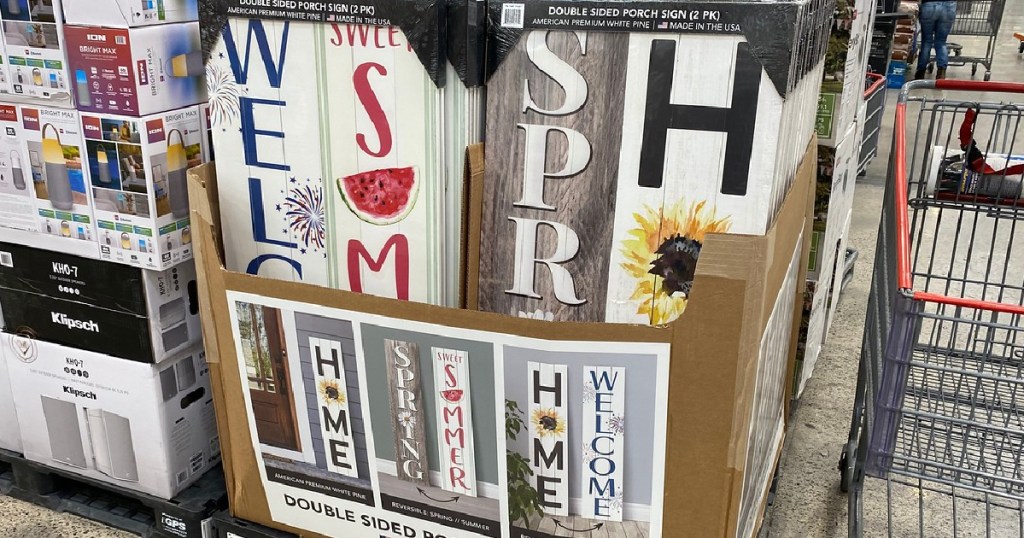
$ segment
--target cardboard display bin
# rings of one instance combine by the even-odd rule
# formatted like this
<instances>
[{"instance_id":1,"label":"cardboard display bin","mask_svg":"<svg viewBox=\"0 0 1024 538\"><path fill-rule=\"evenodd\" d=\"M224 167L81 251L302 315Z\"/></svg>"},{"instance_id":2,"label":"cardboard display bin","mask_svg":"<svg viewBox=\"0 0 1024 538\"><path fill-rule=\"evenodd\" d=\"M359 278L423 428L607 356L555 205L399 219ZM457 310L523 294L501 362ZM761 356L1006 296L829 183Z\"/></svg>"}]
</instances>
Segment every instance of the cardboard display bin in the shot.
<instances>
[{"instance_id":1,"label":"cardboard display bin","mask_svg":"<svg viewBox=\"0 0 1024 538\"><path fill-rule=\"evenodd\" d=\"M232 516L306 536L546 537L580 528L600 528L609 536L677 537L752 536L758 526L782 443L810 234L816 144L812 142L776 221L764 236L709 234L701 256L689 306L680 319L665 327L545 321L400 301L241 274L225 270L215 169L209 164L189 172L202 315ZM484 154L480 146L470 148L467 297L475 297ZM541 513L522 513L522 488L537 491Z\"/></svg>"},{"instance_id":2,"label":"cardboard display bin","mask_svg":"<svg viewBox=\"0 0 1024 538\"><path fill-rule=\"evenodd\" d=\"M172 358L197 344L201 337L194 265L191 261L164 271L152 271L8 243L0 243L0 297L4 324L8 332L28 334L40 339L135 361L154 363Z\"/></svg>"},{"instance_id":3,"label":"cardboard display bin","mask_svg":"<svg viewBox=\"0 0 1024 538\"><path fill-rule=\"evenodd\" d=\"M169 499L194 482L219 461L219 446L209 385L209 375L200 350L159 366L143 364L4 333L0 338L19 420L24 455L27 459L159 497Z\"/></svg>"}]
</instances>

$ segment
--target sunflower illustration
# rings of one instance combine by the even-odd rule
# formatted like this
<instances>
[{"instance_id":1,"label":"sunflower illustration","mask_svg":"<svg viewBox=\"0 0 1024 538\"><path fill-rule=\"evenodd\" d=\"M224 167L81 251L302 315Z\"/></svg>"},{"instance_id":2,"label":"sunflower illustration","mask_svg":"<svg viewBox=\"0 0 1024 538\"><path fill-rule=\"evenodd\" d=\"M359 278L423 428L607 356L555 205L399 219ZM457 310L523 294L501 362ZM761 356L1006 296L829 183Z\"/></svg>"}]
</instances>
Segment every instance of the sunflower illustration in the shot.
<instances>
[{"instance_id":1,"label":"sunflower illustration","mask_svg":"<svg viewBox=\"0 0 1024 538\"><path fill-rule=\"evenodd\" d=\"M346 401L346 396L339 386L337 380L325 379L319 381L318 390L321 400L327 405L337 404L342 406Z\"/></svg>"},{"instance_id":2,"label":"sunflower illustration","mask_svg":"<svg viewBox=\"0 0 1024 538\"><path fill-rule=\"evenodd\" d=\"M565 432L566 426L565 421L556 410L548 408L539 408L532 413L531 423L532 423L536 432L539 437L561 437Z\"/></svg>"},{"instance_id":3,"label":"sunflower illustration","mask_svg":"<svg viewBox=\"0 0 1024 538\"><path fill-rule=\"evenodd\" d=\"M628 232L628 238L622 241L621 252L626 260L620 266L637 281L631 298L640 302L636 313L648 316L651 325L661 325L677 319L686 307L703 241L708 233L726 233L731 225L730 218L717 218L714 208L707 208L705 201L687 204L683 198L671 205L666 205L662 211L645 206L643 212L633 214L638 226Z\"/></svg>"}]
</instances>

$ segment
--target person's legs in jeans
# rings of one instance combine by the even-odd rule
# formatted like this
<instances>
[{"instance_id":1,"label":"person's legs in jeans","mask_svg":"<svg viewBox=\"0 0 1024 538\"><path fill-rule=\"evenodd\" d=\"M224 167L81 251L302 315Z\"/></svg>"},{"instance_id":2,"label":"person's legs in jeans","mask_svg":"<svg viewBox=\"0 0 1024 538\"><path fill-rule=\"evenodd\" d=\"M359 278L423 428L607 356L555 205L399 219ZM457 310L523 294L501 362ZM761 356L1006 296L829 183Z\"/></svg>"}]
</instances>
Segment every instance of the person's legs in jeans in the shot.
<instances>
[{"instance_id":1,"label":"person's legs in jeans","mask_svg":"<svg viewBox=\"0 0 1024 538\"><path fill-rule=\"evenodd\" d=\"M944 49L941 53L938 45L935 41L936 28L938 23L938 2L929 2L921 5L919 20L921 35L921 46L918 52L918 62L915 77L919 79L924 77L925 72L931 58L931 50L934 44L936 48L937 56L944 53Z\"/></svg>"},{"instance_id":2,"label":"person's legs in jeans","mask_svg":"<svg viewBox=\"0 0 1024 538\"><path fill-rule=\"evenodd\" d=\"M952 29L956 15L956 1L946 1L926 4L926 5L936 5L936 17L934 46L936 51L937 78L944 78L946 69L948 67L949 59L947 47L947 39Z\"/></svg>"}]
</instances>

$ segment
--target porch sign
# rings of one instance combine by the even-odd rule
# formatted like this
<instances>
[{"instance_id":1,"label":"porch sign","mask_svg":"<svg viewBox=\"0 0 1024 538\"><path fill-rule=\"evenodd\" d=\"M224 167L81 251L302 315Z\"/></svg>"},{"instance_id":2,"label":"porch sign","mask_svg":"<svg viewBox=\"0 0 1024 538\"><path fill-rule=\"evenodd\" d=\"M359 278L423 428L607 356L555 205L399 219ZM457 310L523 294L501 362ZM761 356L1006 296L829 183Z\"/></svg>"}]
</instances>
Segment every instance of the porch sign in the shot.
<instances>
[{"instance_id":1,"label":"porch sign","mask_svg":"<svg viewBox=\"0 0 1024 538\"><path fill-rule=\"evenodd\" d=\"M384 340L385 354L387 368L391 423L394 434L395 456L397 475L401 480L429 486L429 469L426 450L425 421L420 379L419 350L418 344L394 340Z\"/></svg>"},{"instance_id":2,"label":"porch sign","mask_svg":"<svg viewBox=\"0 0 1024 538\"><path fill-rule=\"evenodd\" d=\"M310 337L309 339L317 400L327 466L330 472L352 477L358 477L358 471L355 455L355 445L352 430L352 421L348 403L349 396L344 367L342 348L340 342Z\"/></svg>"},{"instance_id":3,"label":"porch sign","mask_svg":"<svg viewBox=\"0 0 1024 538\"><path fill-rule=\"evenodd\" d=\"M548 515L569 516L568 495L568 483L569 477L568 464L569 456L568 435L567 366L528 362L529 432L529 454L534 473L530 483L538 492L543 512Z\"/></svg>"},{"instance_id":4,"label":"porch sign","mask_svg":"<svg viewBox=\"0 0 1024 538\"><path fill-rule=\"evenodd\" d=\"M432 348L432 352L436 409L438 454L441 470L441 480L440 487L450 492L477 497L475 455L470 397L469 357L466 351L439 348Z\"/></svg>"},{"instance_id":5,"label":"porch sign","mask_svg":"<svg viewBox=\"0 0 1024 538\"><path fill-rule=\"evenodd\" d=\"M588 367L584 367L583 394L583 445L582 450L581 489L583 501L581 517L613 521L622 521L624 492L623 481L625 426L625 396L626 370L621 367Z\"/></svg>"},{"instance_id":6,"label":"porch sign","mask_svg":"<svg viewBox=\"0 0 1024 538\"><path fill-rule=\"evenodd\" d=\"M234 239L224 244L228 268L271 278L297 281L404 300L440 303L444 286L442 220L445 168L440 138L443 98L400 28L231 18L207 66L212 129L216 148L223 231Z\"/></svg>"}]
</instances>

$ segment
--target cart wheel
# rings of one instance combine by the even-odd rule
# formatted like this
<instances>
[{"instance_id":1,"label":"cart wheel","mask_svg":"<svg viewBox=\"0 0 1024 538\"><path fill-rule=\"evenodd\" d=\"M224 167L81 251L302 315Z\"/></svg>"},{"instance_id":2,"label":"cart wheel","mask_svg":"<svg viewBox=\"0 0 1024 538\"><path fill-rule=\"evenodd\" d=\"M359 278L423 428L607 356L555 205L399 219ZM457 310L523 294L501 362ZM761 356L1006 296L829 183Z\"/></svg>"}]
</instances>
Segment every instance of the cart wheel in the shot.
<instances>
[{"instance_id":1,"label":"cart wheel","mask_svg":"<svg viewBox=\"0 0 1024 538\"><path fill-rule=\"evenodd\" d=\"M973 64L971 73L972 77L976 75L977 69L977 64Z\"/></svg>"},{"instance_id":2,"label":"cart wheel","mask_svg":"<svg viewBox=\"0 0 1024 538\"><path fill-rule=\"evenodd\" d=\"M850 478L847 467L848 458L847 449L844 447L838 466L841 475L840 486L841 493L848 493L849 490Z\"/></svg>"},{"instance_id":3,"label":"cart wheel","mask_svg":"<svg viewBox=\"0 0 1024 538\"><path fill-rule=\"evenodd\" d=\"M991 79L991 72L987 70L984 76L984 81L990 81Z\"/></svg>"}]
</instances>

